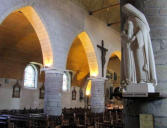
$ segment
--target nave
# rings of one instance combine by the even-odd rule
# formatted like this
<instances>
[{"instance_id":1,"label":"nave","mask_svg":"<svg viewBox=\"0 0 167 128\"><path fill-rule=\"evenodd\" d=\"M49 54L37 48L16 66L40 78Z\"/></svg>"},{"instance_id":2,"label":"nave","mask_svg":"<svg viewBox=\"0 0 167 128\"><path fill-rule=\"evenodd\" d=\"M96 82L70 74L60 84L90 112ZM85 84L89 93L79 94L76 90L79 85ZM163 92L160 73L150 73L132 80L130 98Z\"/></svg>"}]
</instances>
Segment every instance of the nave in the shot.
<instances>
[{"instance_id":1,"label":"nave","mask_svg":"<svg viewBox=\"0 0 167 128\"><path fill-rule=\"evenodd\" d=\"M106 84L102 77L95 79L101 73L99 63L101 59L97 60L97 56L95 50L90 34L85 31L76 34L70 42L69 40L69 50L66 54L66 63L63 70L59 70L54 67L57 63L61 62L62 57L59 57L54 60L53 54L57 51L59 51L59 47L52 51L53 46L52 45L45 27L36 10L30 6L26 6L13 11L3 20L0 26L0 50L0 59L3 61L0 61L0 128L89 128L123 128L123 108L122 101L112 97L115 88L120 87L120 60L113 49L109 55L107 61L107 69L103 69L103 75L107 77L107 82ZM95 91L97 90L96 85L99 80L103 82L100 89L97 93L102 100L97 100L98 96L94 95L95 101L93 104L92 100L92 81L91 76L94 80ZM59 55L64 56L64 51ZM104 47L103 45L99 44L100 47ZM55 60L55 65L53 63Z\"/></svg>"},{"instance_id":2,"label":"nave","mask_svg":"<svg viewBox=\"0 0 167 128\"><path fill-rule=\"evenodd\" d=\"M109 128L167 128L167 92L166 81L167 67L167 0L0 0L0 100L0 128L53 128L60 127Z\"/></svg>"}]
</instances>

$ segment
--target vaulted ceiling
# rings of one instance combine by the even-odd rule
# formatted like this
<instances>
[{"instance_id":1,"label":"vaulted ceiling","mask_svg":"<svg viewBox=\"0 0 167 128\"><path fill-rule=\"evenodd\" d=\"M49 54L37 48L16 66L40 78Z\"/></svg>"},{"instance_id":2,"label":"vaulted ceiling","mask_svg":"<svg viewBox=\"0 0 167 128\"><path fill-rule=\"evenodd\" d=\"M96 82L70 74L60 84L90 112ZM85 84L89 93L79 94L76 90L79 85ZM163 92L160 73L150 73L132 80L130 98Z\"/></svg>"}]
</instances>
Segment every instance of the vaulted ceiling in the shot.
<instances>
[{"instance_id":1,"label":"vaulted ceiling","mask_svg":"<svg viewBox=\"0 0 167 128\"><path fill-rule=\"evenodd\" d=\"M70 49L68 56L66 68L73 71L73 75L72 84L74 86L83 86L85 82L85 78L89 75L89 69L87 57L83 46L82 45L82 44L79 38L77 37L74 41Z\"/></svg>"},{"instance_id":2,"label":"vaulted ceiling","mask_svg":"<svg viewBox=\"0 0 167 128\"><path fill-rule=\"evenodd\" d=\"M102 20L110 27L114 28L115 30L120 31L120 0L70 0L76 3L81 5L82 6L87 10L89 14L93 15Z\"/></svg>"},{"instance_id":3,"label":"vaulted ceiling","mask_svg":"<svg viewBox=\"0 0 167 128\"><path fill-rule=\"evenodd\" d=\"M33 28L29 22L23 14L19 12L15 12L13 13L12 13L4 20L2 24L0 24L0 55L9 55L11 52L11 55L16 54L20 56L24 56L26 58L24 59L29 59L30 56L32 61L33 56L36 60L36 57L39 57L39 61L41 62L41 56L42 56L40 44L37 36ZM37 52L34 52L35 51Z\"/></svg>"},{"instance_id":4,"label":"vaulted ceiling","mask_svg":"<svg viewBox=\"0 0 167 128\"><path fill-rule=\"evenodd\" d=\"M30 62L37 62L42 63L42 53L40 43L36 33L33 28L29 21L26 18L23 13L19 12L13 12L4 20L2 24L0 24L0 71L0 77L4 77L20 79L23 77L23 74L25 66Z\"/></svg>"}]
</instances>

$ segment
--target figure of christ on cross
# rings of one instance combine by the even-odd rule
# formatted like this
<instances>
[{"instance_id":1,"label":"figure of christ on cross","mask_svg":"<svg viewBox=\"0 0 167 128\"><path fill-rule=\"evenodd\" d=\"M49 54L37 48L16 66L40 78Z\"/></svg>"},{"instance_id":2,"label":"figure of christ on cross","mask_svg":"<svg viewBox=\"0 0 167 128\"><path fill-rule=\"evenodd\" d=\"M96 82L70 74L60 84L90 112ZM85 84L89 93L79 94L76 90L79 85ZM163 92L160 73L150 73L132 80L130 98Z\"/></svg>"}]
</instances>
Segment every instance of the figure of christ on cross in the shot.
<instances>
[{"instance_id":1,"label":"figure of christ on cross","mask_svg":"<svg viewBox=\"0 0 167 128\"><path fill-rule=\"evenodd\" d=\"M101 55L102 69L102 77L104 77L104 66L106 61L105 57L106 55L106 51L107 53L108 49L104 48L104 43L103 39L101 43L102 45L103 46L97 45L97 46L101 51Z\"/></svg>"}]
</instances>

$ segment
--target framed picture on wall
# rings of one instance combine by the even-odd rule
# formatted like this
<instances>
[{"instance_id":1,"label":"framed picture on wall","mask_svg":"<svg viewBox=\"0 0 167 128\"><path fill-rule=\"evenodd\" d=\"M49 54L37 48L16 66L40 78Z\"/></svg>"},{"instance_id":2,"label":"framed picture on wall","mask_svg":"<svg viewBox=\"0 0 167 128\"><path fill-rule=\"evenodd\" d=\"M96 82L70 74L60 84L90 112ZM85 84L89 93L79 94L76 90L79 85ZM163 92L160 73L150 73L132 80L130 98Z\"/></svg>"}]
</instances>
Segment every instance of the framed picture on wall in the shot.
<instances>
[{"instance_id":1,"label":"framed picture on wall","mask_svg":"<svg viewBox=\"0 0 167 128\"><path fill-rule=\"evenodd\" d=\"M16 83L13 87L13 92L12 97L15 98L20 98L21 85L20 87L18 79Z\"/></svg>"},{"instance_id":2,"label":"framed picture on wall","mask_svg":"<svg viewBox=\"0 0 167 128\"><path fill-rule=\"evenodd\" d=\"M9 80L6 78L5 77L4 82L5 84L9 84Z\"/></svg>"},{"instance_id":3,"label":"framed picture on wall","mask_svg":"<svg viewBox=\"0 0 167 128\"><path fill-rule=\"evenodd\" d=\"M81 87L79 91L80 97L80 103L84 98L84 96L82 88Z\"/></svg>"},{"instance_id":4,"label":"framed picture on wall","mask_svg":"<svg viewBox=\"0 0 167 128\"><path fill-rule=\"evenodd\" d=\"M106 88L105 96L107 99L110 98L109 89L110 88Z\"/></svg>"},{"instance_id":5,"label":"framed picture on wall","mask_svg":"<svg viewBox=\"0 0 167 128\"><path fill-rule=\"evenodd\" d=\"M72 100L76 100L76 92L75 87L72 92Z\"/></svg>"},{"instance_id":6,"label":"framed picture on wall","mask_svg":"<svg viewBox=\"0 0 167 128\"><path fill-rule=\"evenodd\" d=\"M111 85L110 90L110 100L113 99L113 87Z\"/></svg>"},{"instance_id":7,"label":"framed picture on wall","mask_svg":"<svg viewBox=\"0 0 167 128\"><path fill-rule=\"evenodd\" d=\"M118 73L114 72L114 80L117 81L117 74Z\"/></svg>"},{"instance_id":8,"label":"framed picture on wall","mask_svg":"<svg viewBox=\"0 0 167 128\"><path fill-rule=\"evenodd\" d=\"M44 99L45 89L44 84L43 84L39 91L40 91L39 97L40 99Z\"/></svg>"}]
</instances>

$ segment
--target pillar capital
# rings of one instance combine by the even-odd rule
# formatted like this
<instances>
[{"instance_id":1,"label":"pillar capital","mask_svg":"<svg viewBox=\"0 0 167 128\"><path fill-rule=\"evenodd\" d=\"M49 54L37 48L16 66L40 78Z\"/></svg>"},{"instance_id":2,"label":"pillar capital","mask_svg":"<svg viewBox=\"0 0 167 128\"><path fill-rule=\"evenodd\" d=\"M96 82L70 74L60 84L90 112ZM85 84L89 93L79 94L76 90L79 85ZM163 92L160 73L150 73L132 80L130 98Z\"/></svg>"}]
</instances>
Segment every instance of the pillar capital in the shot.
<instances>
[{"instance_id":1,"label":"pillar capital","mask_svg":"<svg viewBox=\"0 0 167 128\"><path fill-rule=\"evenodd\" d=\"M87 79L94 81L106 81L108 79L105 77L90 77Z\"/></svg>"},{"instance_id":2,"label":"pillar capital","mask_svg":"<svg viewBox=\"0 0 167 128\"><path fill-rule=\"evenodd\" d=\"M40 70L46 72L44 73L55 74L63 74L64 72L64 70L57 69L53 67L48 67L50 68L43 68Z\"/></svg>"}]
</instances>

